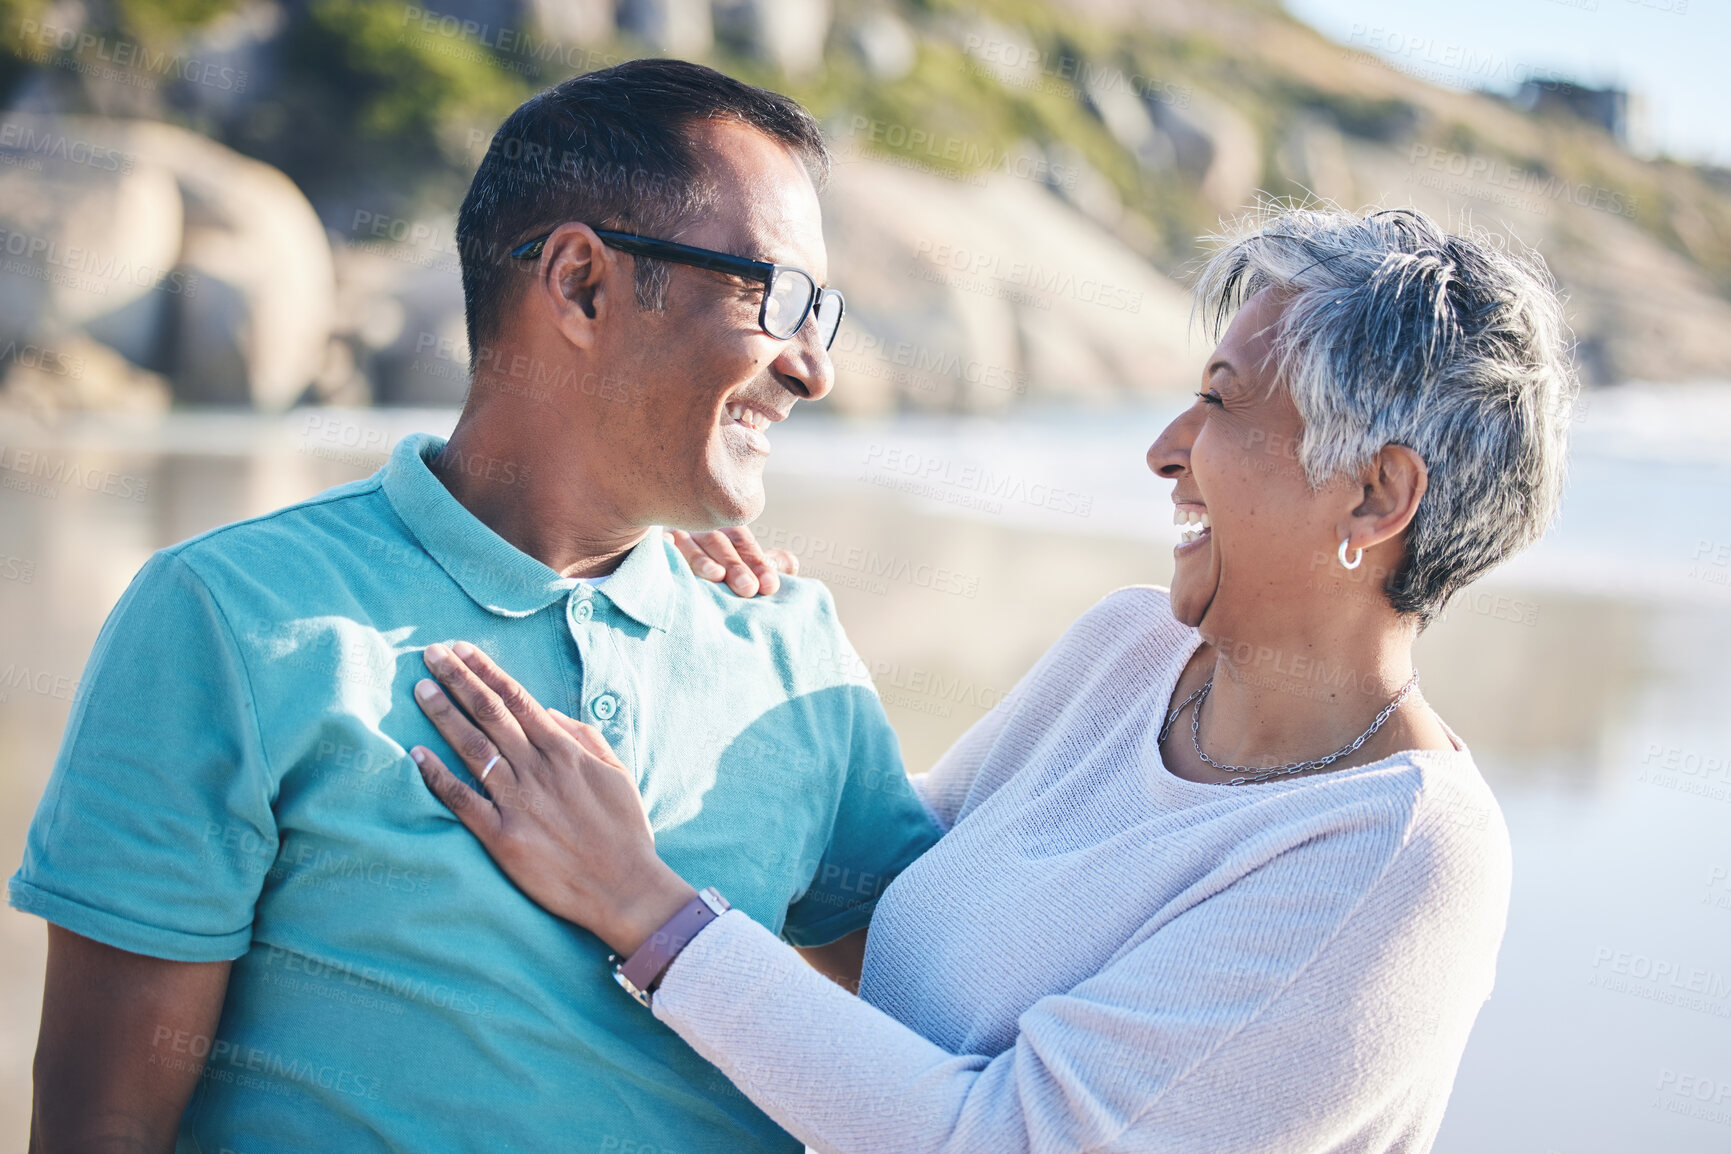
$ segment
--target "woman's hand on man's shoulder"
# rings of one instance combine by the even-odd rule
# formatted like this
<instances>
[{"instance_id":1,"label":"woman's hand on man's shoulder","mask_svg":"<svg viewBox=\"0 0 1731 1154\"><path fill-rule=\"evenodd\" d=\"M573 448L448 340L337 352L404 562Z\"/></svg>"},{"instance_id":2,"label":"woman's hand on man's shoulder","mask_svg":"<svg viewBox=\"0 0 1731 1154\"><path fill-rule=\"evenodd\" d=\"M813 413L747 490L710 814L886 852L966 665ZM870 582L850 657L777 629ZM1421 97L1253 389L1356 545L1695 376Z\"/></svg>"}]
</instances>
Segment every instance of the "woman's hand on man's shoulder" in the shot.
<instances>
[{"instance_id":1,"label":"woman's hand on man's shoulder","mask_svg":"<svg viewBox=\"0 0 1731 1154\"><path fill-rule=\"evenodd\" d=\"M696 576L726 585L741 597L768 596L779 592L781 575L796 576L799 568L797 556L785 549L762 549L749 527L740 526L695 533L675 529L665 531Z\"/></svg>"}]
</instances>

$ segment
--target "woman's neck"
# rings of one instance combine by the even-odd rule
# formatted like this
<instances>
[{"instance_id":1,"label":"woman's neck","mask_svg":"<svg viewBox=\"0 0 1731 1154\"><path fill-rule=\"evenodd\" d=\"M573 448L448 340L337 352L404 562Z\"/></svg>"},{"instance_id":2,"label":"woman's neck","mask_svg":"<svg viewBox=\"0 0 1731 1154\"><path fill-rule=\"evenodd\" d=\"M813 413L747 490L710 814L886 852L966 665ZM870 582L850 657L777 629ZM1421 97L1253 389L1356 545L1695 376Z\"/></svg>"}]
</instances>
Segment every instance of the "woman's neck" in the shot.
<instances>
[{"instance_id":1,"label":"woman's neck","mask_svg":"<svg viewBox=\"0 0 1731 1154\"><path fill-rule=\"evenodd\" d=\"M1412 630L1397 617L1379 625L1360 621L1306 634L1295 630L1261 632L1258 641L1203 629L1206 641L1183 672L1167 710L1175 708L1212 680L1201 709L1200 744L1211 760L1225 765L1270 767L1324 757L1355 741L1413 677ZM1408 748L1454 749L1445 729L1415 690L1361 748L1326 767L1340 769L1369 763ZM1202 763L1192 744L1192 707L1186 707L1173 721L1162 751L1170 770L1195 781L1224 782L1233 776Z\"/></svg>"}]
</instances>

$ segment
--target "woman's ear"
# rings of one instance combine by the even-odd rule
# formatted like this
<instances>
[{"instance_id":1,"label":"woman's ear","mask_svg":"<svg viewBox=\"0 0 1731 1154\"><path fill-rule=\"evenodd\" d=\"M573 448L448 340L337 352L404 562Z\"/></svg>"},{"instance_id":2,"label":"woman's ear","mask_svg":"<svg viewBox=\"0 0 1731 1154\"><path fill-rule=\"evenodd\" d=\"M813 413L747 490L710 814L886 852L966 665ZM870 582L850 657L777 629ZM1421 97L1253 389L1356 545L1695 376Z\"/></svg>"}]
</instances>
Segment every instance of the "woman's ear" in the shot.
<instances>
[{"instance_id":1,"label":"woman's ear","mask_svg":"<svg viewBox=\"0 0 1731 1154\"><path fill-rule=\"evenodd\" d=\"M1368 548L1401 535L1412 520L1428 485L1428 469L1422 457L1414 450L1404 445L1388 444L1381 449L1361 479L1362 497L1360 504L1352 511L1352 522L1347 531L1355 548Z\"/></svg>"}]
</instances>

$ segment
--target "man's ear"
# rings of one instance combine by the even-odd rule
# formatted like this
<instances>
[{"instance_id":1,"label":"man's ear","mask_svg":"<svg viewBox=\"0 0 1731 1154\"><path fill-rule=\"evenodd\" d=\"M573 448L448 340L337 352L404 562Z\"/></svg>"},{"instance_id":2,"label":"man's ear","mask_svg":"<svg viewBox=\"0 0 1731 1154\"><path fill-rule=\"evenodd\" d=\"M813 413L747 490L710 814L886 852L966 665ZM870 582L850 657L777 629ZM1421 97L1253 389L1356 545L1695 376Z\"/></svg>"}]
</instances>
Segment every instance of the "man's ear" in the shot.
<instances>
[{"instance_id":1,"label":"man's ear","mask_svg":"<svg viewBox=\"0 0 1731 1154\"><path fill-rule=\"evenodd\" d=\"M620 278L630 273L587 224L569 221L551 232L531 274L535 278L529 294L543 313L576 348L591 349L596 344L598 332L608 310L618 306Z\"/></svg>"},{"instance_id":2,"label":"man's ear","mask_svg":"<svg viewBox=\"0 0 1731 1154\"><path fill-rule=\"evenodd\" d=\"M1400 536L1411 522L1428 485L1428 469L1422 457L1414 450L1404 445L1388 444L1381 449L1360 478L1360 501L1340 527L1341 535L1350 538L1353 547L1367 549Z\"/></svg>"}]
</instances>

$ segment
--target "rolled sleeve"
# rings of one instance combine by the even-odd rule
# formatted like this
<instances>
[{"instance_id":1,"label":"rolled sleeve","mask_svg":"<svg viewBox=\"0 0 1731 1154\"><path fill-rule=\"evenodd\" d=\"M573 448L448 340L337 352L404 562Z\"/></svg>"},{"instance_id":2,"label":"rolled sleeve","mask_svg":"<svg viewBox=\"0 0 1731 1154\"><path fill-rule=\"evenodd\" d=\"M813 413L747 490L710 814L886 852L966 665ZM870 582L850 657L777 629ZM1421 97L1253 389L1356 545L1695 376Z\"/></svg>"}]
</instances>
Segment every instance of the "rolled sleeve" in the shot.
<instances>
[{"instance_id":1,"label":"rolled sleeve","mask_svg":"<svg viewBox=\"0 0 1731 1154\"><path fill-rule=\"evenodd\" d=\"M227 620L206 586L178 554L165 551L154 556L138 574L102 629L81 685L51 778L29 830L22 866L9 883L10 904L87 937L128 951L180 961L220 961L238 957L249 948L255 903L276 857L278 840L257 717L245 664Z\"/></svg>"}]
</instances>

